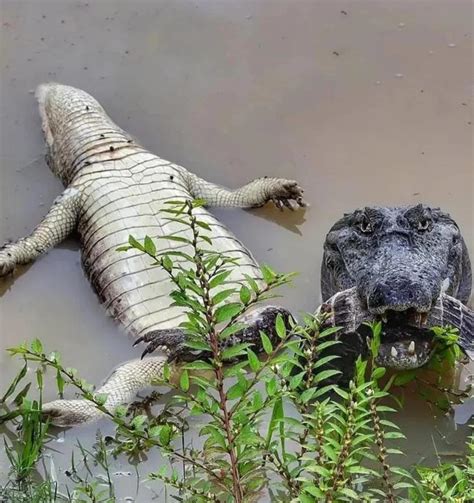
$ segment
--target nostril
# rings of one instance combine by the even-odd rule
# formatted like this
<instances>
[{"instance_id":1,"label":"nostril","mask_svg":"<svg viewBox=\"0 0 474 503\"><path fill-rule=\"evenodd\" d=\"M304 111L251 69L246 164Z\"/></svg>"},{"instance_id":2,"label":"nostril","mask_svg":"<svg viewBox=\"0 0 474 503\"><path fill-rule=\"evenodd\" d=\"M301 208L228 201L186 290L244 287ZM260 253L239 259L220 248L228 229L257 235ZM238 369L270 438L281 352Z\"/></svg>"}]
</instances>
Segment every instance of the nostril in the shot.
<instances>
[{"instance_id":1,"label":"nostril","mask_svg":"<svg viewBox=\"0 0 474 503\"><path fill-rule=\"evenodd\" d=\"M372 291L369 295L367 301L368 299L368 305L369 309L374 309L376 310L384 307L390 304L390 298L391 294L390 289L387 284L378 284Z\"/></svg>"},{"instance_id":2,"label":"nostril","mask_svg":"<svg viewBox=\"0 0 474 503\"><path fill-rule=\"evenodd\" d=\"M376 313L382 313L388 310L392 310L399 311L414 308L425 310L431 303L431 297L429 291L423 285L407 280L394 279L388 282L375 285L371 292L367 298L367 302L369 310Z\"/></svg>"}]
</instances>

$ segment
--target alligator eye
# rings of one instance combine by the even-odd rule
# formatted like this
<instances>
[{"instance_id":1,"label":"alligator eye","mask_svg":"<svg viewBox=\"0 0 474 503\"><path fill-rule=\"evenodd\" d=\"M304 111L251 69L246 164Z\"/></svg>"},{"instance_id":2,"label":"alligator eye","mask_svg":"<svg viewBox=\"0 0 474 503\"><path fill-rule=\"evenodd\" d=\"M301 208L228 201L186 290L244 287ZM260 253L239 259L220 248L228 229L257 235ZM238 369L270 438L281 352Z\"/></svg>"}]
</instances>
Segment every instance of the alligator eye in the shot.
<instances>
[{"instance_id":1,"label":"alligator eye","mask_svg":"<svg viewBox=\"0 0 474 503\"><path fill-rule=\"evenodd\" d=\"M418 231L424 232L425 231L429 230L431 225L431 220L427 218L424 218L418 222Z\"/></svg>"},{"instance_id":2,"label":"alligator eye","mask_svg":"<svg viewBox=\"0 0 474 503\"><path fill-rule=\"evenodd\" d=\"M370 222L367 217L364 217L360 223L358 225L359 229L364 233L369 234L373 232L373 228Z\"/></svg>"}]
</instances>

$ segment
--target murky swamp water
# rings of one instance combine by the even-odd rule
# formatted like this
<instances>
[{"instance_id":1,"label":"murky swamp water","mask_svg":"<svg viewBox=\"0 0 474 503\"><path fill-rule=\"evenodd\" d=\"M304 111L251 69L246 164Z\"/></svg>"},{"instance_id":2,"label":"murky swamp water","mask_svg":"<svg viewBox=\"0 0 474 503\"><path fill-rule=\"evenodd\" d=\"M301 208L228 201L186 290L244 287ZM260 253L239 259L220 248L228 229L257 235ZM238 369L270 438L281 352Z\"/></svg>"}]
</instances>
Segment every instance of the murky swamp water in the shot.
<instances>
[{"instance_id":1,"label":"murky swamp water","mask_svg":"<svg viewBox=\"0 0 474 503\"><path fill-rule=\"evenodd\" d=\"M470 252L474 255L472 103L472 3L468 1L305 1L301 0L203 1L150 1L2 0L0 117L1 125L0 208L0 243L26 234L38 223L62 188L43 162L44 149L37 108L31 92L40 82L54 80L86 89L101 102L114 120L151 150L214 182L236 187L257 176L270 175L299 179L312 206L305 212L282 214L272 207L253 211L215 210L217 214L253 252L259 261L269 263L281 271L298 270L301 274L281 302L295 312L313 311L320 301L319 272L324 237L332 223L344 213L360 206L426 203L448 210L463 230ZM140 354L105 315L82 273L77 242L71 239L7 281L0 282L0 356L2 389L19 367L2 350L37 336L49 350L55 349L90 382L99 383L115 365ZM402 446L408 464L433 460L434 444L439 452L461 452L467 433L466 422L474 406L446 415L411 394L397 420L409 438ZM164 501L163 493L148 491L148 482L137 487L133 468L121 459L114 468L120 498L131 497L139 501ZM93 443L96 425L59 433L53 457L58 471L67 468L76 438L86 445ZM156 467L152 458L139 469L144 474ZM2 452L0 456L0 473L4 474L9 466ZM469 369L464 369L461 380L469 378ZM45 399L53 398L54 390L51 386Z\"/></svg>"}]
</instances>

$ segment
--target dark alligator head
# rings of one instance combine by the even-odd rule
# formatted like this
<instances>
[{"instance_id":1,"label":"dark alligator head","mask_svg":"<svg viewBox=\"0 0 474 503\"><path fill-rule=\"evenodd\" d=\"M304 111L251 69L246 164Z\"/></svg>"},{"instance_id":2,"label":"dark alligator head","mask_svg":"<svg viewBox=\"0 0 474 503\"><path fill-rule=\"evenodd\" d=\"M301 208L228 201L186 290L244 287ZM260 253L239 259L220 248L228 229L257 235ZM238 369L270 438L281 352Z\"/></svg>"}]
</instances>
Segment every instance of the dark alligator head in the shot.
<instances>
[{"instance_id":1,"label":"dark alligator head","mask_svg":"<svg viewBox=\"0 0 474 503\"><path fill-rule=\"evenodd\" d=\"M396 368L413 368L421 366L431 357L434 335L430 329L433 325L448 324L455 325L460 331L460 339L467 350L474 350L473 312L463 305L469 300L472 283L471 268L466 246L457 225L449 215L441 211L420 204L412 207L367 207L346 215L332 227L325 241L321 275L321 283L324 307L333 313L332 323L343 327L344 333L355 332L360 334L364 332L362 322L380 319L384 322L378 359L380 364Z\"/></svg>"}]
</instances>

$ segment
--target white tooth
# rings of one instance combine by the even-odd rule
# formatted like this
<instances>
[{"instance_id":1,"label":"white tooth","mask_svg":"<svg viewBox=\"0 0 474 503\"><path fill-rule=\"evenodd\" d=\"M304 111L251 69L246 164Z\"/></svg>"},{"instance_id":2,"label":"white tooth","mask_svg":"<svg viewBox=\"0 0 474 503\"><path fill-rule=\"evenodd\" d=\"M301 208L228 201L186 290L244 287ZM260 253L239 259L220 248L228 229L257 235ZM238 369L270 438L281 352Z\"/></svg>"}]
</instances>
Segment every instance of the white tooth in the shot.
<instances>
[{"instance_id":1,"label":"white tooth","mask_svg":"<svg viewBox=\"0 0 474 503\"><path fill-rule=\"evenodd\" d=\"M395 358L398 356L398 353L395 347L393 345L391 348L391 356Z\"/></svg>"},{"instance_id":2,"label":"white tooth","mask_svg":"<svg viewBox=\"0 0 474 503\"><path fill-rule=\"evenodd\" d=\"M388 319L387 320L387 316L386 314L382 314L381 317L382 321L385 323L387 323Z\"/></svg>"},{"instance_id":3,"label":"white tooth","mask_svg":"<svg viewBox=\"0 0 474 503\"><path fill-rule=\"evenodd\" d=\"M408 352L412 354L415 353L415 342L413 341L411 341L408 347Z\"/></svg>"}]
</instances>

